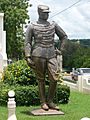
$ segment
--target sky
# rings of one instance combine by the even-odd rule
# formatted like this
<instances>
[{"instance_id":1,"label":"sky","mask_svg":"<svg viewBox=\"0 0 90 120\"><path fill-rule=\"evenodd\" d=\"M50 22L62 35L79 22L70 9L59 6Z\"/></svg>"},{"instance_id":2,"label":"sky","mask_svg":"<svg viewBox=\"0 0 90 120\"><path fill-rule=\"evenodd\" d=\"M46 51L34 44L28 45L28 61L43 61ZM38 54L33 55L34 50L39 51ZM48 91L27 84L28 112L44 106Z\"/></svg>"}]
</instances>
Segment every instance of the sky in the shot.
<instances>
[{"instance_id":1,"label":"sky","mask_svg":"<svg viewBox=\"0 0 90 120\"><path fill-rule=\"evenodd\" d=\"M90 0L29 0L32 5L32 7L28 8L28 13L30 17L30 21L33 22L38 20L37 6L40 5L45 5L49 6L51 13L50 12L48 21L54 21L59 24L61 28L65 31L68 36L69 39L90 39ZM75 4L76 3L78 4Z\"/></svg>"}]
</instances>

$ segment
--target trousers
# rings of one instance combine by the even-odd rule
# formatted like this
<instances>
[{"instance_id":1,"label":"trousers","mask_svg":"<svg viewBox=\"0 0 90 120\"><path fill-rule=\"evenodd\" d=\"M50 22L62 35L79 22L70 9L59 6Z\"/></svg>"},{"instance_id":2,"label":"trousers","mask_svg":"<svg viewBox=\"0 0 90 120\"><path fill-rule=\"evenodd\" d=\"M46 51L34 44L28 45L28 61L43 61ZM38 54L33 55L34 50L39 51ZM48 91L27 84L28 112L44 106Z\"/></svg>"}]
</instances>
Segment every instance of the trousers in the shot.
<instances>
[{"instance_id":1,"label":"trousers","mask_svg":"<svg viewBox=\"0 0 90 120\"><path fill-rule=\"evenodd\" d=\"M46 73L48 73L48 76L49 80L56 81L58 80L58 66L57 59L55 57L50 59L37 57L33 57L33 61L35 64L35 69L36 75L38 80L44 80L45 78Z\"/></svg>"},{"instance_id":2,"label":"trousers","mask_svg":"<svg viewBox=\"0 0 90 120\"><path fill-rule=\"evenodd\" d=\"M33 61L35 64L35 70L38 81L39 92L40 100L41 105L42 105L47 102L48 103L52 103L53 101L53 100L55 93L57 84L58 76L58 66L57 59L55 58L47 59L45 58L33 57ZM45 77L46 73L48 73L48 77L50 81L48 93L47 100L45 96L46 96L45 93Z\"/></svg>"}]
</instances>

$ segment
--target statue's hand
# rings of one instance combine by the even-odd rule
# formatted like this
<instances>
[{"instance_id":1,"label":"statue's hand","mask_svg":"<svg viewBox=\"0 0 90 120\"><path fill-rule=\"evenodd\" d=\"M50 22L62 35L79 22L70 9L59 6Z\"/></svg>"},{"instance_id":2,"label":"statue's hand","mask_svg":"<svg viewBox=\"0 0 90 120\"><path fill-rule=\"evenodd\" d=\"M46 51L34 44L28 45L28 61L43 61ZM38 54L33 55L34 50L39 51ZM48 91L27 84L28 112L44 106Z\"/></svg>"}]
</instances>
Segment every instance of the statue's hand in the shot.
<instances>
[{"instance_id":1,"label":"statue's hand","mask_svg":"<svg viewBox=\"0 0 90 120\"><path fill-rule=\"evenodd\" d=\"M60 50L56 49L55 51L56 55L61 55L62 54Z\"/></svg>"},{"instance_id":2,"label":"statue's hand","mask_svg":"<svg viewBox=\"0 0 90 120\"><path fill-rule=\"evenodd\" d=\"M30 57L27 57L26 59L27 63L31 68L35 68L35 64Z\"/></svg>"}]
</instances>

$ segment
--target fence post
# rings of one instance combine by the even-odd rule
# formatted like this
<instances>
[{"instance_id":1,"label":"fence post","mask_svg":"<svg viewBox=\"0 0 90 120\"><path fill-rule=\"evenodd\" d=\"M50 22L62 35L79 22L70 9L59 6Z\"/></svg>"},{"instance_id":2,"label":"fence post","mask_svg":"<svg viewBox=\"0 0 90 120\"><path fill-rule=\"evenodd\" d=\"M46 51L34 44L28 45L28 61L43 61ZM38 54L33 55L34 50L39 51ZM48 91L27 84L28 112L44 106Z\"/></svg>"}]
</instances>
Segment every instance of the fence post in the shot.
<instances>
[{"instance_id":1,"label":"fence post","mask_svg":"<svg viewBox=\"0 0 90 120\"><path fill-rule=\"evenodd\" d=\"M81 75L80 76L79 74L77 83L79 92L83 92L83 88L82 79L83 79Z\"/></svg>"},{"instance_id":2,"label":"fence post","mask_svg":"<svg viewBox=\"0 0 90 120\"><path fill-rule=\"evenodd\" d=\"M8 97L9 95L8 102L8 120L17 120L15 113L16 104L14 96L15 96L15 92L12 90L8 92Z\"/></svg>"}]
</instances>

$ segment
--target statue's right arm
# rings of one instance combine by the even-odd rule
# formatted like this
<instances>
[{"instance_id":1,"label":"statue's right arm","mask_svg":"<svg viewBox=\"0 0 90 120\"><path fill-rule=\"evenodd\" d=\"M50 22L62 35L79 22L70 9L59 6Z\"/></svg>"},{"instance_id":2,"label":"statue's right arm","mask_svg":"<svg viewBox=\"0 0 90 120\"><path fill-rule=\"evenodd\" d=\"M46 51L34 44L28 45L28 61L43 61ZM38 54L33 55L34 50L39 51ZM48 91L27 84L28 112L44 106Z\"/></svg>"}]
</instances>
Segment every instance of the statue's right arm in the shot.
<instances>
[{"instance_id":1,"label":"statue's right arm","mask_svg":"<svg viewBox=\"0 0 90 120\"><path fill-rule=\"evenodd\" d=\"M31 54L32 44L33 30L33 26L31 25L29 25L26 31L25 44L25 57L27 62L30 67L34 68L35 65L31 58Z\"/></svg>"},{"instance_id":2,"label":"statue's right arm","mask_svg":"<svg viewBox=\"0 0 90 120\"><path fill-rule=\"evenodd\" d=\"M26 31L25 42L25 57L30 57L31 55L32 42L33 32L33 26L31 25L29 25Z\"/></svg>"}]
</instances>

